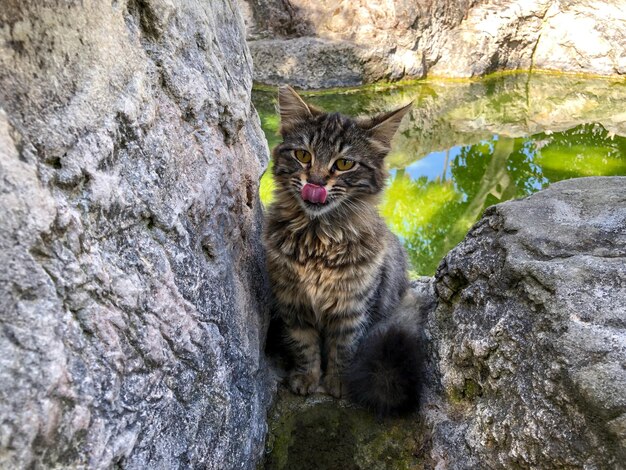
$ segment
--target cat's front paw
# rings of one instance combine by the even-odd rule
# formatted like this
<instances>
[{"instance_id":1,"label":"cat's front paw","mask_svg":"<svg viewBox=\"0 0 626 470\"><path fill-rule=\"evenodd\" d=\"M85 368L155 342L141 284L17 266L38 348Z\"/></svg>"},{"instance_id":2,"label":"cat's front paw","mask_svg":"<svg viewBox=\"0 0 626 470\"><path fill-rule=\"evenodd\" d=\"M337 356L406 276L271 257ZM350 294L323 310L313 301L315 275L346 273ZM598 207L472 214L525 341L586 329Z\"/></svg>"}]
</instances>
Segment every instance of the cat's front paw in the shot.
<instances>
[{"instance_id":1,"label":"cat's front paw","mask_svg":"<svg viewBox=\"0 0 626 470\"><path fill-rule=\"evenodd\" d=\"M338 374L326 374L323 380L323 384L324 388L328 394L336 398L341 398L345 393L345 387L342 382Z\"/></svg>"},{"instance_id":2,"label":"cat's front paw","mask_svg":"<svg viewBox=\"0 0 626 470\"><path fill-rule=\"evenodd\" d=\"M292 372L289 379L289 385L292 392L301 395L307 395L315 392L319 384L319 374L312 372L301 373L297 372Z\"/></svg>"}]
</instances>

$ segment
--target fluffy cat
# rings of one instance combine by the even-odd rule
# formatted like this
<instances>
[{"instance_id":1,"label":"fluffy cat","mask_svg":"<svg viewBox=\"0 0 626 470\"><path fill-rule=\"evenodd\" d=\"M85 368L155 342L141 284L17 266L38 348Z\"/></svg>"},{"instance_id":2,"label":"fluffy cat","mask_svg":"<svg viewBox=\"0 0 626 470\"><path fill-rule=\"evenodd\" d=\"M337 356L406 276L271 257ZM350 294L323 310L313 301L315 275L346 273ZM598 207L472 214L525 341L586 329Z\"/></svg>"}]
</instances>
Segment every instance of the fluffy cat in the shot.
<instances>
[{"instance_id":1,"label":"fluffy cat","mask_svg":"<svg viewBox=\"0 0 626 470\"><path fill-rule=\"evenodd\" d=\"M268 210L264 236L276 314L284 325L284 338L292 357L293 367L289 376L289 386L294 393L305 395L317 391L320 384L326 392L336 397L345 396L382 414L407 411L415 407L418 397L418 373L420 360L417 336L410 318L414 305L407 295L408 285L405 254L398 239L389 230L378 214L377 205L387 177L383 161L389 151L392 138L411 105L370 118L355 119L336 113L327 113L305 102L292 88L286 86L279 89L280 133L283 140L273 151L273 173L276 185L274 201Z\"/></svg>"}]
</instances>

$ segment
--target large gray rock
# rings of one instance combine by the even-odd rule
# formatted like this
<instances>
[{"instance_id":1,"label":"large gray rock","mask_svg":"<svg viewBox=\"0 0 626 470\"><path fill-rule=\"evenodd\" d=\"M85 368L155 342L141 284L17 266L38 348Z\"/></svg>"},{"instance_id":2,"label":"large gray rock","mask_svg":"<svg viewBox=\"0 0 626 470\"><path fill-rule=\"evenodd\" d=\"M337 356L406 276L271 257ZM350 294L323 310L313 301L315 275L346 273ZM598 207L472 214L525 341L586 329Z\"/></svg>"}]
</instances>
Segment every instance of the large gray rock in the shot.
<instances>
[{"instance_id":1,"label":"large gray rock","mask_svg":"<svg viewBox=\"0 0 626 470\"><path fill-rule=\"evenodd\" d=\"M255 109L250 105L251 63L237 6L232 0L171 2L167 0L92 2L60 1L5 2L0 12L0 382L0 468L22 468L253 468L260 454L266 429L265 416L272 386L262 354L267 313L267 285L259 236L261 212L256 185L269 157Z\"/></svg>"},{"instance_id":2,"label":"large gray rock","mask_svg":"<svg viewBox=\"0 0 626 470\"><path fill-rule=\"evenodd\" d=\"M432 340L432 365L440 373L446 419L431 413L430 420L434 428L432 458L450 463L450 468L470 468L478 462L491 468L618 468L626 458L626 177L576 179L560 182L526 199L493 206L440 265L434 285L440 302L426 329Z\"/></svg>"},{"instance_id":3,"label":"large gray rock","mask_svg":"<svg viewBox=\"0 0 626 470\"><path fill-rule=\"evenodd\" d=\"M362 0L346 2L299 0L239 0L244 8L249 41L255 64L255 81L267 84L293 83L305 88L326 88L341 85L350 86L384 80L396 80L402 78L420 78L426 75L453 77L473 77L500 70L539 69L621 76L626 73L626 3L622 0L495 0L421 0L410 2L399 0Z\"/></svg>"},{"instance_id":4,"label":"large gray rock","mask_svg":"<svg viewBox=\"0 0 626 470\"><path fill-rule=\"evenodd\" d=\"M413 283L421 305L415 321L423 321L428 360L422 377L425 387L420 415L379 422L345 403L334 404L318 397L300 398L282 394L271 416L266 469L309 468L331 469L338 468L373 469L433 468L446 469L561 469L566 468L619 469L626 460L626 177L575 179L552 184L549 188L527 198L492 206L464 239L442 262L435 278Z\"/></svg>"}]
</instances>

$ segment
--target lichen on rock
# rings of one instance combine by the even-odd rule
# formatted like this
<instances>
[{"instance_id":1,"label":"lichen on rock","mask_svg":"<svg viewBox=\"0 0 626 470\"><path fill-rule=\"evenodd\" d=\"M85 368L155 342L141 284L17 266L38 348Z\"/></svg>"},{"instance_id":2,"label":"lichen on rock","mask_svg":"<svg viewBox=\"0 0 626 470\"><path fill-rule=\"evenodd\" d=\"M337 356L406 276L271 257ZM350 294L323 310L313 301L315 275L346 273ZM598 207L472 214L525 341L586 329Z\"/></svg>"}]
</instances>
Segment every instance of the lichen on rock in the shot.
<instances>
[{"instance_id":1,"label":"lichen on rock","mask_svg":"<svg viewBox=\"0 0 626 470\"><path fill-rule=\"evenodd\" d=\"M269 416L269 432L266 447L267 454L264 468L268 470L309 469L333 469L337 468L354 469L407 470L423 467L425 439L417 415L401 419L378 419L370 412L353 406L344 401L339 402L325 395L315 395L305 398L295 396L285 389L278 394L277 403Z\"/></svg>"}]
</instances>

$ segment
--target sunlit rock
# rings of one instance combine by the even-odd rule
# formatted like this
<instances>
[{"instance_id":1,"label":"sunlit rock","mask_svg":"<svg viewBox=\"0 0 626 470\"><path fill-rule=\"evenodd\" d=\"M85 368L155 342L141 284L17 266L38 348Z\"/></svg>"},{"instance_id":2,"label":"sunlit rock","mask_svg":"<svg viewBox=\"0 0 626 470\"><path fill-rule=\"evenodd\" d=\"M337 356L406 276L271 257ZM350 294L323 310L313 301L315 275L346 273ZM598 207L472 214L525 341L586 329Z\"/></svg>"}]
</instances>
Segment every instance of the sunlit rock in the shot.
<instances>
[{"instance_id":1,"label":"sunlit rock","mask_svg":"<svg viewBox=\"0 0 626 470\"><path fill-rule=\"evenodd\" d=\"M389 1L377 0L342 2L299 0L239 0L246 8L248 37L255 64L255 81L267 84L289 83L304 88L326 88L340 85L353 86L365 83L431 76L460 77L474 77L501 70L538 69L606 75L623 75L626 71L626 10L622 0L569 0L556 2L551 0L506 0L490 1L450 0ZM293 63L294 67L284 68L285 61Z\"/></svg>"}]
</instances>

